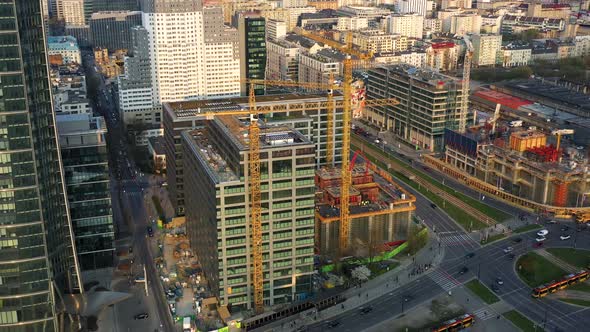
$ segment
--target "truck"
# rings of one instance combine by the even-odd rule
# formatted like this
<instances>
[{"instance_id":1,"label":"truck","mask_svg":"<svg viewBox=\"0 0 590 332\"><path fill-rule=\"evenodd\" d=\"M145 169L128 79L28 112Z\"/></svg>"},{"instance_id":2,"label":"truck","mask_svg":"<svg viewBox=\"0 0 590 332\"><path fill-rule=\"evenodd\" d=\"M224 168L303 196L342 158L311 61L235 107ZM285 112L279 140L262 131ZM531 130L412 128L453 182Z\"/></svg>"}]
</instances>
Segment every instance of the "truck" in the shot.
<instances>
[{"instance_id":1,"label":"truck","mask_svg":"<svg viewBox=\"0 0 590 332\"><path fill-rule=\"evenodd\" d=\"M184 317L183 320L183 332L193 332L192 326L191 323L191 318L189 317Z\"/></svg>"}]
</instances>

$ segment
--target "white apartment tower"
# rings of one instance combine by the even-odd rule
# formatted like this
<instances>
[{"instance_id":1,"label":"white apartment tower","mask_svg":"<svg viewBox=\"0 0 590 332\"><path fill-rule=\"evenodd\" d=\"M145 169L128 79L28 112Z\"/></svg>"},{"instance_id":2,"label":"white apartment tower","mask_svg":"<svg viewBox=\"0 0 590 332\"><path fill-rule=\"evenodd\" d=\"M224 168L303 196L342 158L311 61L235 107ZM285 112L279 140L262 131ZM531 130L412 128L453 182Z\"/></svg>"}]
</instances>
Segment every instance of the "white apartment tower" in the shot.
<instances>
[{"instance_id":1,"label":"white apartment tower","mask_svg":"<svg viewBox=\"0 0 590 332\"><path fill-rule=\"evenodd\" d=\"M154 83L154 104L158 105L164 102L203 99L217 97L239 96L240 92L239 78L240 74L238 35L236 30L225 27L221 7L203 5L202 0L146 0L144 4L142 22L148 33L152 79Z\"/></svg>"},{"instance_id":2,"label":"white apartment tower","mask_svg":"<svg viewBox=\"0 0 590 332\"><path fill-rule=\"evenodd\" d=\"M400 35L412 38L417 38L421 39L423 37L424 21L424 16L415 13L413 14L395 14L387 17L387 27L388 33L395 34L400 34Z\"/></svg>"},{"instance_id":3,"label":"white apartment tower","mask_svg":"<svg viewBox=\"0 0 590 332\"><path fill-rule=\"evenodd\" d=\"M428 8L427 7L427 0L398 0L396 7L398 12L402 14L415 13L419 14L422 16L426 16Z\"/></svg>"},{"instance_id":4,"label":"white apartment tower","mask_svg":"<svg viewBox=\"0 0 590 332\"><path fill-rule=\"evenodd\" d=\"M498 53L501 49L502 43L502 35L491 35L493 34L481 35L477 34L471 36L472 43L474 48L473 63L477 66L491 66L496 64Z\"/></svg>"},{"instance_id":5,"label":"white apartment tower","mask_svg":"<svg viewBox=\"0 0 590 332\"><path fill-rule=\"evenodd\" d=\"M72 26L80 26L85 25L84 0L55 0L56 2L57 15L58 19L63 20L65 25Z\"/></svg>"}]
</instances>

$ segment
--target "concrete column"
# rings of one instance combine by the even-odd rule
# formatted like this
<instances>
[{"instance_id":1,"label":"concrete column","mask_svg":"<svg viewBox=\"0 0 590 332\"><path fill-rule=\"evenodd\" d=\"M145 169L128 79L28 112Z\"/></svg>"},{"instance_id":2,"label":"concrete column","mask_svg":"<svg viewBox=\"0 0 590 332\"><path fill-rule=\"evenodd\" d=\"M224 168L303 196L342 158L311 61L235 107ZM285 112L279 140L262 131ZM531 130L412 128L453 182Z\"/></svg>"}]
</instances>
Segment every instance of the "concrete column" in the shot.
<instances>
[{"instance_id":1,"label":"concrete column","mask_svg":"<svg viewBox=\"0 0 590 332\"><path fill-rule=\"evenodd\" d=\"M547 174L545 178L543 191L543 195L542 204L547 204L547 199L549 188L550 183L549 179L549 175Z\"/></svg>"}]
</instances>

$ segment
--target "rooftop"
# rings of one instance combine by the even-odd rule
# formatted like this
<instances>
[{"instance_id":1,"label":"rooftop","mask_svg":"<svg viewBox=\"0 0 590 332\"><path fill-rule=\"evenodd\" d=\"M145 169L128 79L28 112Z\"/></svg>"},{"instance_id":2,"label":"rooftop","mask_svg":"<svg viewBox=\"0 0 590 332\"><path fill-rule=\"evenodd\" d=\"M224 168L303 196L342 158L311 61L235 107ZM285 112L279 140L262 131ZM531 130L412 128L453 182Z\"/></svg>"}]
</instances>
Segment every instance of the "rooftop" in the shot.
<instances>
[{"instance_id":1,"label":"rooftop","mask_svg":"<svg viewBox=\"0 0 590 332\"><path fill-rule=\"evenodd\" d=\"M239 181L239 177L230 169L222 156L212 143L210 144L206 128L182 132L182 137L186 140L193 152L204 165L208 166L207 173L211 174L216 179L218 183L225 182Z\"/></svg>"},{"instance_id":2,"label":"rooftop","mask_svg":"<svg viewBox=\"0 0 590 332\"><path fill-rule=\"evenodd\" d=\"M165 153L164 146L165 142L163 136L158 136L156 137L149 137L148 140L148 144L150 145L157 155L164 155Z\"/></svg>"},{"instance_id":3,"label":"rooftop","mask_svg":"<svg viewBox=\"0 0 590 332\"><path fill-rule=\"evenodd\" d=\"M376 68L379 69L379 68L397 72L404 75L412 78L419 81L435 86L439 86L450 83L456 83L460 81L453 77L447 75L441 74L435 71L425 68L419 68L405 63L395 64L396 65L382 66Z\"/></svg>"},{"instance_id":4,"label":"rooftop","mask_svg":"<svg viewBox=\"0 0 590 332\"><path fill-rule=\"evenodd\" d=\"M76 37L71 36L48 36L47 39L48 49L58 49L75 51L80 49L79 48Z\"/></svg>"},{"instance_id":5,"label":"rooftop","mask_svg":"<svg viewBox=\"0 0 590 332\"><path fill-rule=\"evenodd\" d=\"M525 92L532 95L542 96L570 107L584 110L590 113L590 96L582 93L575 92L563 87L541 82L541 81L534 79L527 80L521 80L506 82L505 86L516 90Z\"/></svg>"},{"instance_id":6,"label":"rooftop","mask_svg":"<svg viewBox=\"0 0 590 332\"><path fill-rule=\"evenodd\" d=\"M141 15L141 11L102 11L100 12L95 12L91 14L91 20L103 19L110 18L114 18L117 20L123 20L129 16L137 15Z\"/></svg>"}]
</instances>

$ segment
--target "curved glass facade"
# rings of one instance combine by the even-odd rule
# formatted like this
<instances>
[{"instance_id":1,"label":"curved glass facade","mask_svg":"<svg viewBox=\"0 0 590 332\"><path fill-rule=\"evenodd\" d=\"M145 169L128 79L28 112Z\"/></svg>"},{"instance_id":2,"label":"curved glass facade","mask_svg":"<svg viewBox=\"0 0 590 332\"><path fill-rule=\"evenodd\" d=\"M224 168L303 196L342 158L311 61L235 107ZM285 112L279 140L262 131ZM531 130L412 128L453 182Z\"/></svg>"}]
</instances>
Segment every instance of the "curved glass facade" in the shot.
<instances>
[{"instance_id":1,"label":"curved glass facade","mask_svg":"<svg viewBox=\"0 0 590 332\"><path fill-rule=\"evenodd\" d=\"M50 95L40 0L0 0L0 324L0 331L57 331L57 322L54 307L53 285L72 289L78 286L77 277L77 268L71 238L71 230L65 195Z\"/></svg>"}]
</instances>

